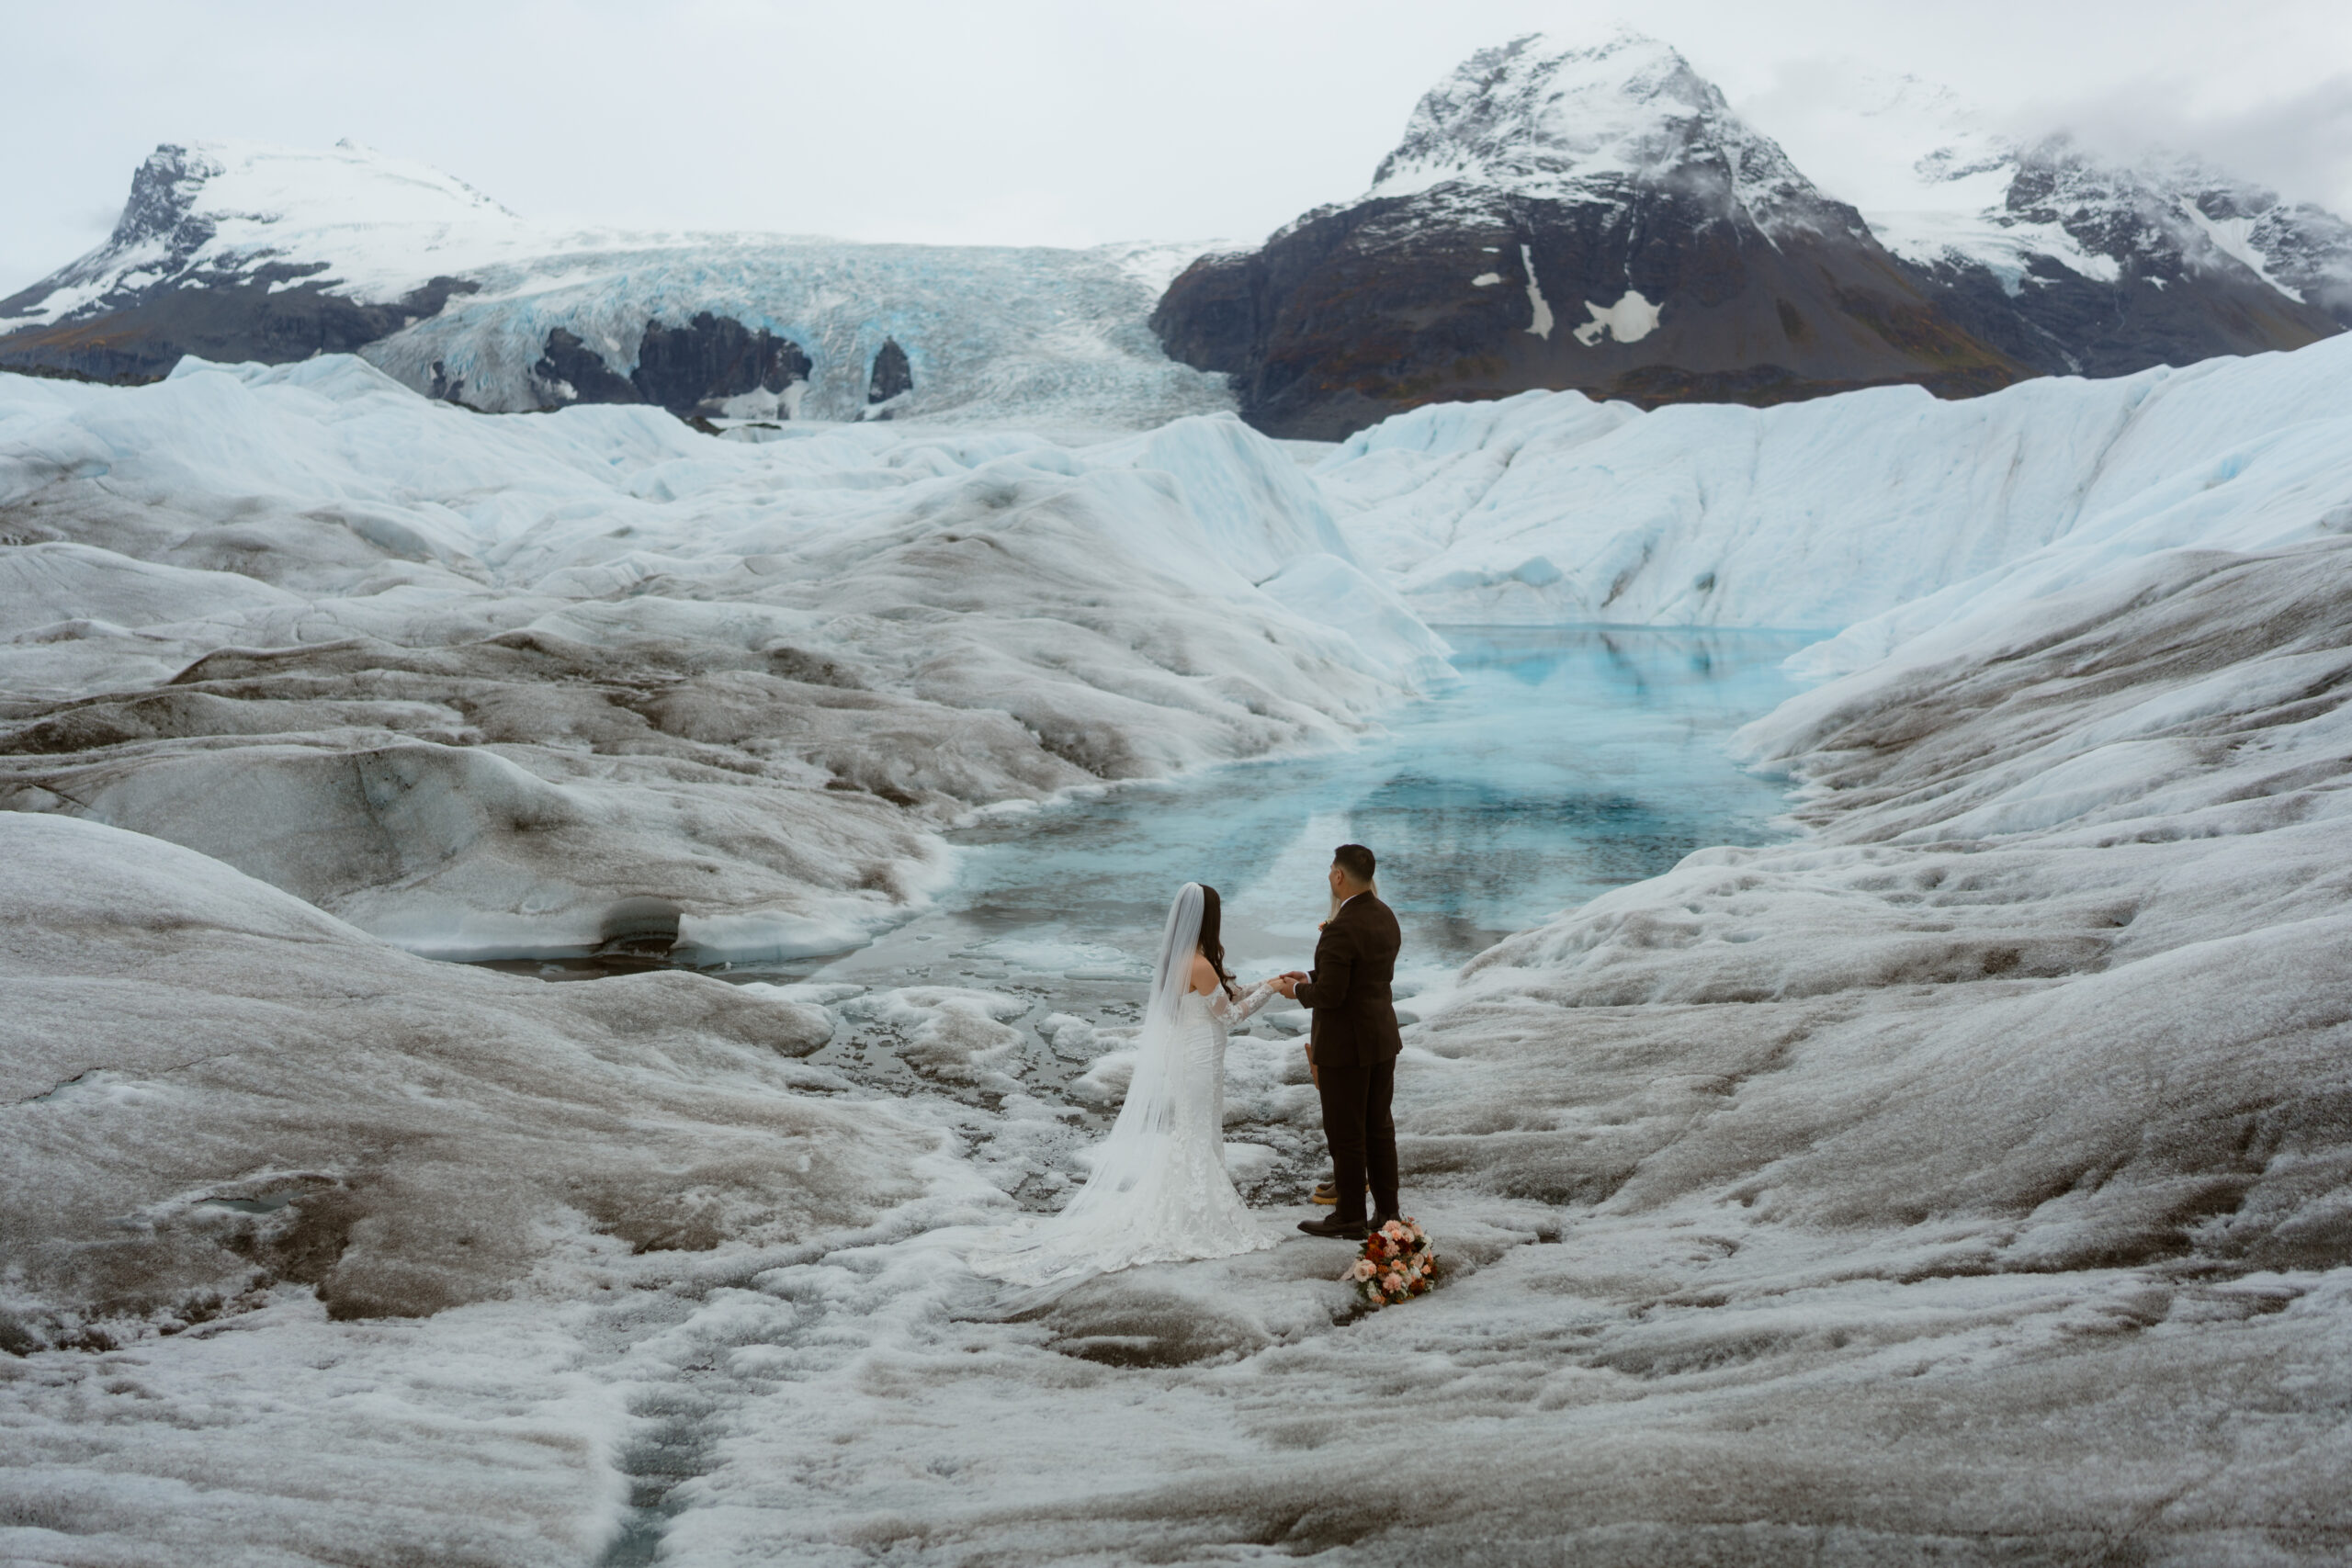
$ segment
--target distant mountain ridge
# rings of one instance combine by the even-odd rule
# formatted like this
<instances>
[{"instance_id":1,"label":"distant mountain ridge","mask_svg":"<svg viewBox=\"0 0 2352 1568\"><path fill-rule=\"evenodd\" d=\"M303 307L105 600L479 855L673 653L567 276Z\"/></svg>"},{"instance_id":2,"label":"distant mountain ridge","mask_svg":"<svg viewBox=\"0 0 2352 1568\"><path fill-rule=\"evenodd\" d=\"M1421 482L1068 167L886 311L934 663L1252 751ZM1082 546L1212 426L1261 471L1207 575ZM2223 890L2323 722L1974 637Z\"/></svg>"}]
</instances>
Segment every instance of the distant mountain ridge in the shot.
<instances>
[{"instance_id":1,"label":"distant mountain ridge","mask_svg":"<svg viewBox=\"0 0 2352 1568\"><path fill-rule=\"evenodd\" d=\"M1172 355L1231 376L1246 418L1275 434L1335 437L1422 403L1569 387L1647 406L1687 400L1771 403L1870 385L1914 382L1944 396L1971 395L2032 374L2122 374L2159 364L2304 345L2352 323L2352 229L2319 208L2297 207L2189 160L2139 172L2099 163L2059 137L2024 147L1975 130L1947 96L1906 79L1864 130L1903 130L1900 176L1860 209L1818 186L1667 44L1626 31L1593 46L1530 35L1475 54L1425 95L1363 197L1307 212L1253 251L1204 257L1174 282L1152 321Z\"/></svg>"},{"instance_id":2,"label":"distant mountain ridge","mask_svg":"<svg viewBox=\"0 0 2352 1568\"><path fill-rule=\"evenodd\" d=\"M784 234L557 231L534 224L442 171L347 142L322 151L220 141L160 146L135 175L120 220L102 246L0 303L0 368L134 381L162 376L183 355L275 363L355 351L424 394L488 412L546 411L576 402L652 402L689 419L770 421L933 417L1056 428L1140 428L1184 414L1234 409L1270 434L1333 438L1421 403L1569 388L1647 407L1689 400L1766 404L1892 383L1967 397L2037 374L2101 375L2302 345L2352 326L2352 224L2184 155L2106 159L2060 135L2023 141L1986 130L1951 92L1910 77L1849 79L1842 135L1804 150L1837 177L1820 182L1666 43L1623 31L1595 44L1530 35L1473 55L1426 93L1363 196L1309 210L1251 250L1123 244L1085 249L864 244Z\"/></svg>"},{"instance_id":3,"label":"distant mountain ridge","mask_svg":"<svg viewBox=\"0 0 2352 1568\"><path fill-rule=\"evenodd\" d=\"M161 146L137 173L120 221L103 246L0 304L0 367L136 380L162 376L182 356L280 363L331 352L358 352L421 392L492 412L547 410L578 402L652 402L687 418L860 420L951 412L967 421L1136 428L1232 407L1220 378L1170 361L1145 324L1162 287L1196 246L1114 245L1087 250L865 244L793 235L551 231L530 223L442 172L345 142L324 152L223 141Z\"/></svg>"},{"instance_id":4,"label":"distant mountain ridge","mask_svg":"<svg viewBox=\"0 0 2352 1568\"><path fill-rule=\"evenodd\" d=\"M1170 353L1193 366L1230 373L1246 418L1276 434L1334 438L1421 402L1572 387L1646 405L1680 400L1772 401L1896 381L1920 382L1952 396L1991 390L2031 371L1955 325L1875 239L1859 211L1822 192L1668 46L1623 32L1595 48L1531 35L1475 54L1425 96L1363 197L1306 214L1255 252L1202 259L1174 282L1152 321Z\"/></svg>"},{"instance_id":5,"label":"distant mountain ridge","mask_svg":"<svg viewBox=\"0 0 2352 1568\"><path fill-rule=\"evenodd\" d=\"M2295 346L2352 324L2352 226L2315 204L2287 204L2274 192L2188 154L2158 154L2130 161L2100 156L2063 132L2028 141L1990 132L1950 91L1908 76L1864 84L1856 94L1855 130L1882 151L1883 175L1859 202L1875 232L1928 291L1970 329L2044 373L2110 375L2234 352Z\"/></svg>"},{"instance_id":6,"label":"distant mountain ridge","mask_svg":"<svg viewBox=\"0 0 2352 1568\"><path fill-rule=\"evenodd\" d=\"M437 311L451 294L471 288L432 264L457 241L449 260L472 259L520 237L521 221L493 201L438 171L345 142L324 153L295 153L241 143L161 145L136 172L123 212L104 245L0 303L0 364L72 372L103 380L144 379L164 373L183 353L281 362L320 352L351 352ZM276 232L288 209L301 212L308 245ZM342 243L319 246L320 233L334 234Z\"/></svg>"}]
</instances>

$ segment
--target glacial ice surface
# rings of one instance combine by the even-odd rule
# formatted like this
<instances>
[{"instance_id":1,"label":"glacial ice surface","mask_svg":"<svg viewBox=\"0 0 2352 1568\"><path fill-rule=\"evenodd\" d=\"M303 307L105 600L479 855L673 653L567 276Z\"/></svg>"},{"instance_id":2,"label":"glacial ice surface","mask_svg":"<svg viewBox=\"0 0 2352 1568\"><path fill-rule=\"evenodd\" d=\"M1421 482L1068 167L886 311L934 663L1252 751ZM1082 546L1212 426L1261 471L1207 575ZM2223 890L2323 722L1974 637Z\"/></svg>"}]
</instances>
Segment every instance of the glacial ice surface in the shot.
<instances>
[{"instance_id":1,"label":"glacial ice surface","mask_svg":"<svg viewBox=\"0 0 2352 1568\"><path fill-rule=\"evenodd\" d=\"M970 807L1324 742L1361 730L1388 701L1445 675L1444 644L1351 564L1317 490L1287 456L1227 414L1095 447L916 423L795 427L780 441L720 441L650 409L593 406L531 420L490 419L422 399L355 358L271 368L186 364L163 385L102 394L0 377L0 501L13 544L0 554L0 667L16 721L0 742L0 805L78 815L186 843L421 952L514 956L595 946L623 897L673 904L687 947L707 960L838 950L900 915L946 872L934 829Z\"/></svg>"},{"instance_id":2,"label":"glacial ice surface","mask_svg":"<svg viewBox=\"0 0 2352 1568\"><path fill-rule=\"evenodd\" d=\"M549 237L548 254L489 264L474 274L481 288L366 350L368 357L414 389L461 380L460 401L490 412L537 410L550 400L536 369L556 328L581 337L618 375L634 369L648 321L679 325L706 310L792 341L811 359L809 375L776 410L747 411L798 420L854 421L867 415L871 368L887 341L899 343L910 357L913 388L888 401L889 419L946 417L1035 431L1116 433L1233 409L1224 378L1170 360L1147 324L1159 295L1163 255L1191 257L1193 247L1118 244L1084 249L873 244L778 235L593 235Z\"/></svg>"},{"instance_id":3,"label":"glacial ice surface","mask_svg":"<svg viewBox=\"0 0 2352 1568\"><path fill-rule=\"evenodd\" d=\"M752 1562L1216 1561L1329 1553L1350 1561L2335 1562L2352 1538L2352 880L2347 880L2352 607L2341 344L2108 383L2037 382L1961 406L1881 391L1775 411L1633 411L1545 396L1404 415L1303 470L1292 452L1206 420L1114 445L872 424L726 443L627 408L493 423L428 404L347 359L266 372L201 367L137 393L0 379L0 683L6 683L0 1141L10 1190L0 1302L0 1553L46 1562ZM649 875L719 953L805 918L854 933L902 916L948 873L939 833L975 807L1345 740L1441 671L1419 611L1551 623L1589 617L1847 627L1803 663L1820 681L1742 732L1741 751L1793 780L1801 837L1708 850L1507 938L1415 995L1397 1102L1408 1198L1455 1269L1431 1297L1362 1318L1334 1280L1347 1248L1301 1238L1253 1257L1102 1280L1012 1320L958 1254L982 1228L1060 1201L1115 1093L1132 1010L1072 1003L1128 981L1120 948L1003 932L992 984L823 969L775 987L670 973L558 986L428 962L396 946L481 917L515 940L582 936ZM1227 1136L1272 1224L1314 1162L1312 1089L1281 1017L1234 1040Z\"/></svg>"},{"instance_id":4,"label":"glacial ice surface","mask_svg":"<svg viewBox=\"0 0 2352 1568\"><path fill-rule=\"evenodd\" d=\"M1431 622L1558 624L1591 621L1848 628L1808 664L1820 674L1858 668L1981 602L1996 605L2086 581L2151 551L2199 545L2251 550L2352 528L2352 343L2330 341L2290 354L2219 359L2106 380L2041 378L1985 397L1944 402L1916 388L1883 389L1788 406L1677 405L1646 413L1565 391L1416 410L1354 435L1314 469L1359 556L1380 565L1408 604Z\"/></svg>"}]
</instances>

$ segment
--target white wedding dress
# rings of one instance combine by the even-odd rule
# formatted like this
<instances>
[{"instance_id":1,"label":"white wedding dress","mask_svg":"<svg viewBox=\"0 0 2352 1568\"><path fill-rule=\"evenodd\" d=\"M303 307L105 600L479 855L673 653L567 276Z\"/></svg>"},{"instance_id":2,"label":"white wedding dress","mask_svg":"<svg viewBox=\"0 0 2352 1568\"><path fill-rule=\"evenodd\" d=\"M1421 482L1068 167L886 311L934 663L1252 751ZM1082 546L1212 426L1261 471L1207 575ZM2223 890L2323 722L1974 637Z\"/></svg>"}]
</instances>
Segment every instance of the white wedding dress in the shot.
<instances>
[{"instance_id":1,"label":"white wedding dress","mask_svg":"<svg viewBox=\"0 0 2352 1568\"><path fill-rule=\"evenodd\" d=\"M1136 1069L1113 1133L1096 1150L1089 1181L1062 1211L1047 1219L984 1236L968 1256L975 1271L1021 1286L1063 1288L1096 1275L1143 1264L1218 1258L1274 1247L1277 1239L1251 1215L1233 1186L1224 1162L1225 1062L1229 1031L1278 994L1270 981L1234 997L1223 988L1205 996L1189 988L1204 901L1198 885L1186 884L1170 912L1152 994L1138 1037Z\"/></svg>"}]
</instances>

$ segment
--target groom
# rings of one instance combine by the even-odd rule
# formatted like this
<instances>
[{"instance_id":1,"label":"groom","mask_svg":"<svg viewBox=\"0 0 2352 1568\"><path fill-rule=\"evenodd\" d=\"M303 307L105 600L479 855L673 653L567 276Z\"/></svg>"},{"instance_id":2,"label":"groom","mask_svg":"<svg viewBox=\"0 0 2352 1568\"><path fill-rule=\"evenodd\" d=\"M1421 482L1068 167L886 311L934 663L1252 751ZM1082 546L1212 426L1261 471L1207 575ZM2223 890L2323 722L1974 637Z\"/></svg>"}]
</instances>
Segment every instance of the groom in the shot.
<instances>
[{"instance_id":1,"label":"groom","mask_svg":"<svg viewBox=\"0 0 2352 1568\"><path fill-rule=\"evenodd\" d=\"M1401 1043L1391 996L1394 963L1402 942L1396 919L1373 891L1375 857L1364 845L1346 844L1336 849L1328 881L1340 907L1322 930L1311 975L1293 971L1275 982L1281 993L1313 1010L1308 1053L1317 1080L1339 1202L1329 1219L1301 1222L1298 1228L1311 1235L1362 1239L1371 1227L1398 1217L1398 1171L1391 1107L1395 1064ZM1375 1212L1367 1224L1363 1202L1368 1176Z\"/></svg>"}]
</instances>

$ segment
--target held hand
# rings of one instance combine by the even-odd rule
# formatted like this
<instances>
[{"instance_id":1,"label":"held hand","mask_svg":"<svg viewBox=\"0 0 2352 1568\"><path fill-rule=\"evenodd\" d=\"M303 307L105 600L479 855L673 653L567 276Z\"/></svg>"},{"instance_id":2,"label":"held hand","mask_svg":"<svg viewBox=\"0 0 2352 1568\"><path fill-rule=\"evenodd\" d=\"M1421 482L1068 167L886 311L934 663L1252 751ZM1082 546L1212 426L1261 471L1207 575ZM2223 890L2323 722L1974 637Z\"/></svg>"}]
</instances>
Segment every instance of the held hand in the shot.
<instances>
[{"instance_id":1,"label":"held hand","mask_svg":"<svg viewBox=\"0 0 2352 1568\"><path fill-rule=\"evenodd\" d=\"M1287 999L1295 999L1295 981L1286 975L1276 978L1272 983L1275 991Z\"/></svg>"}]
</instances>

